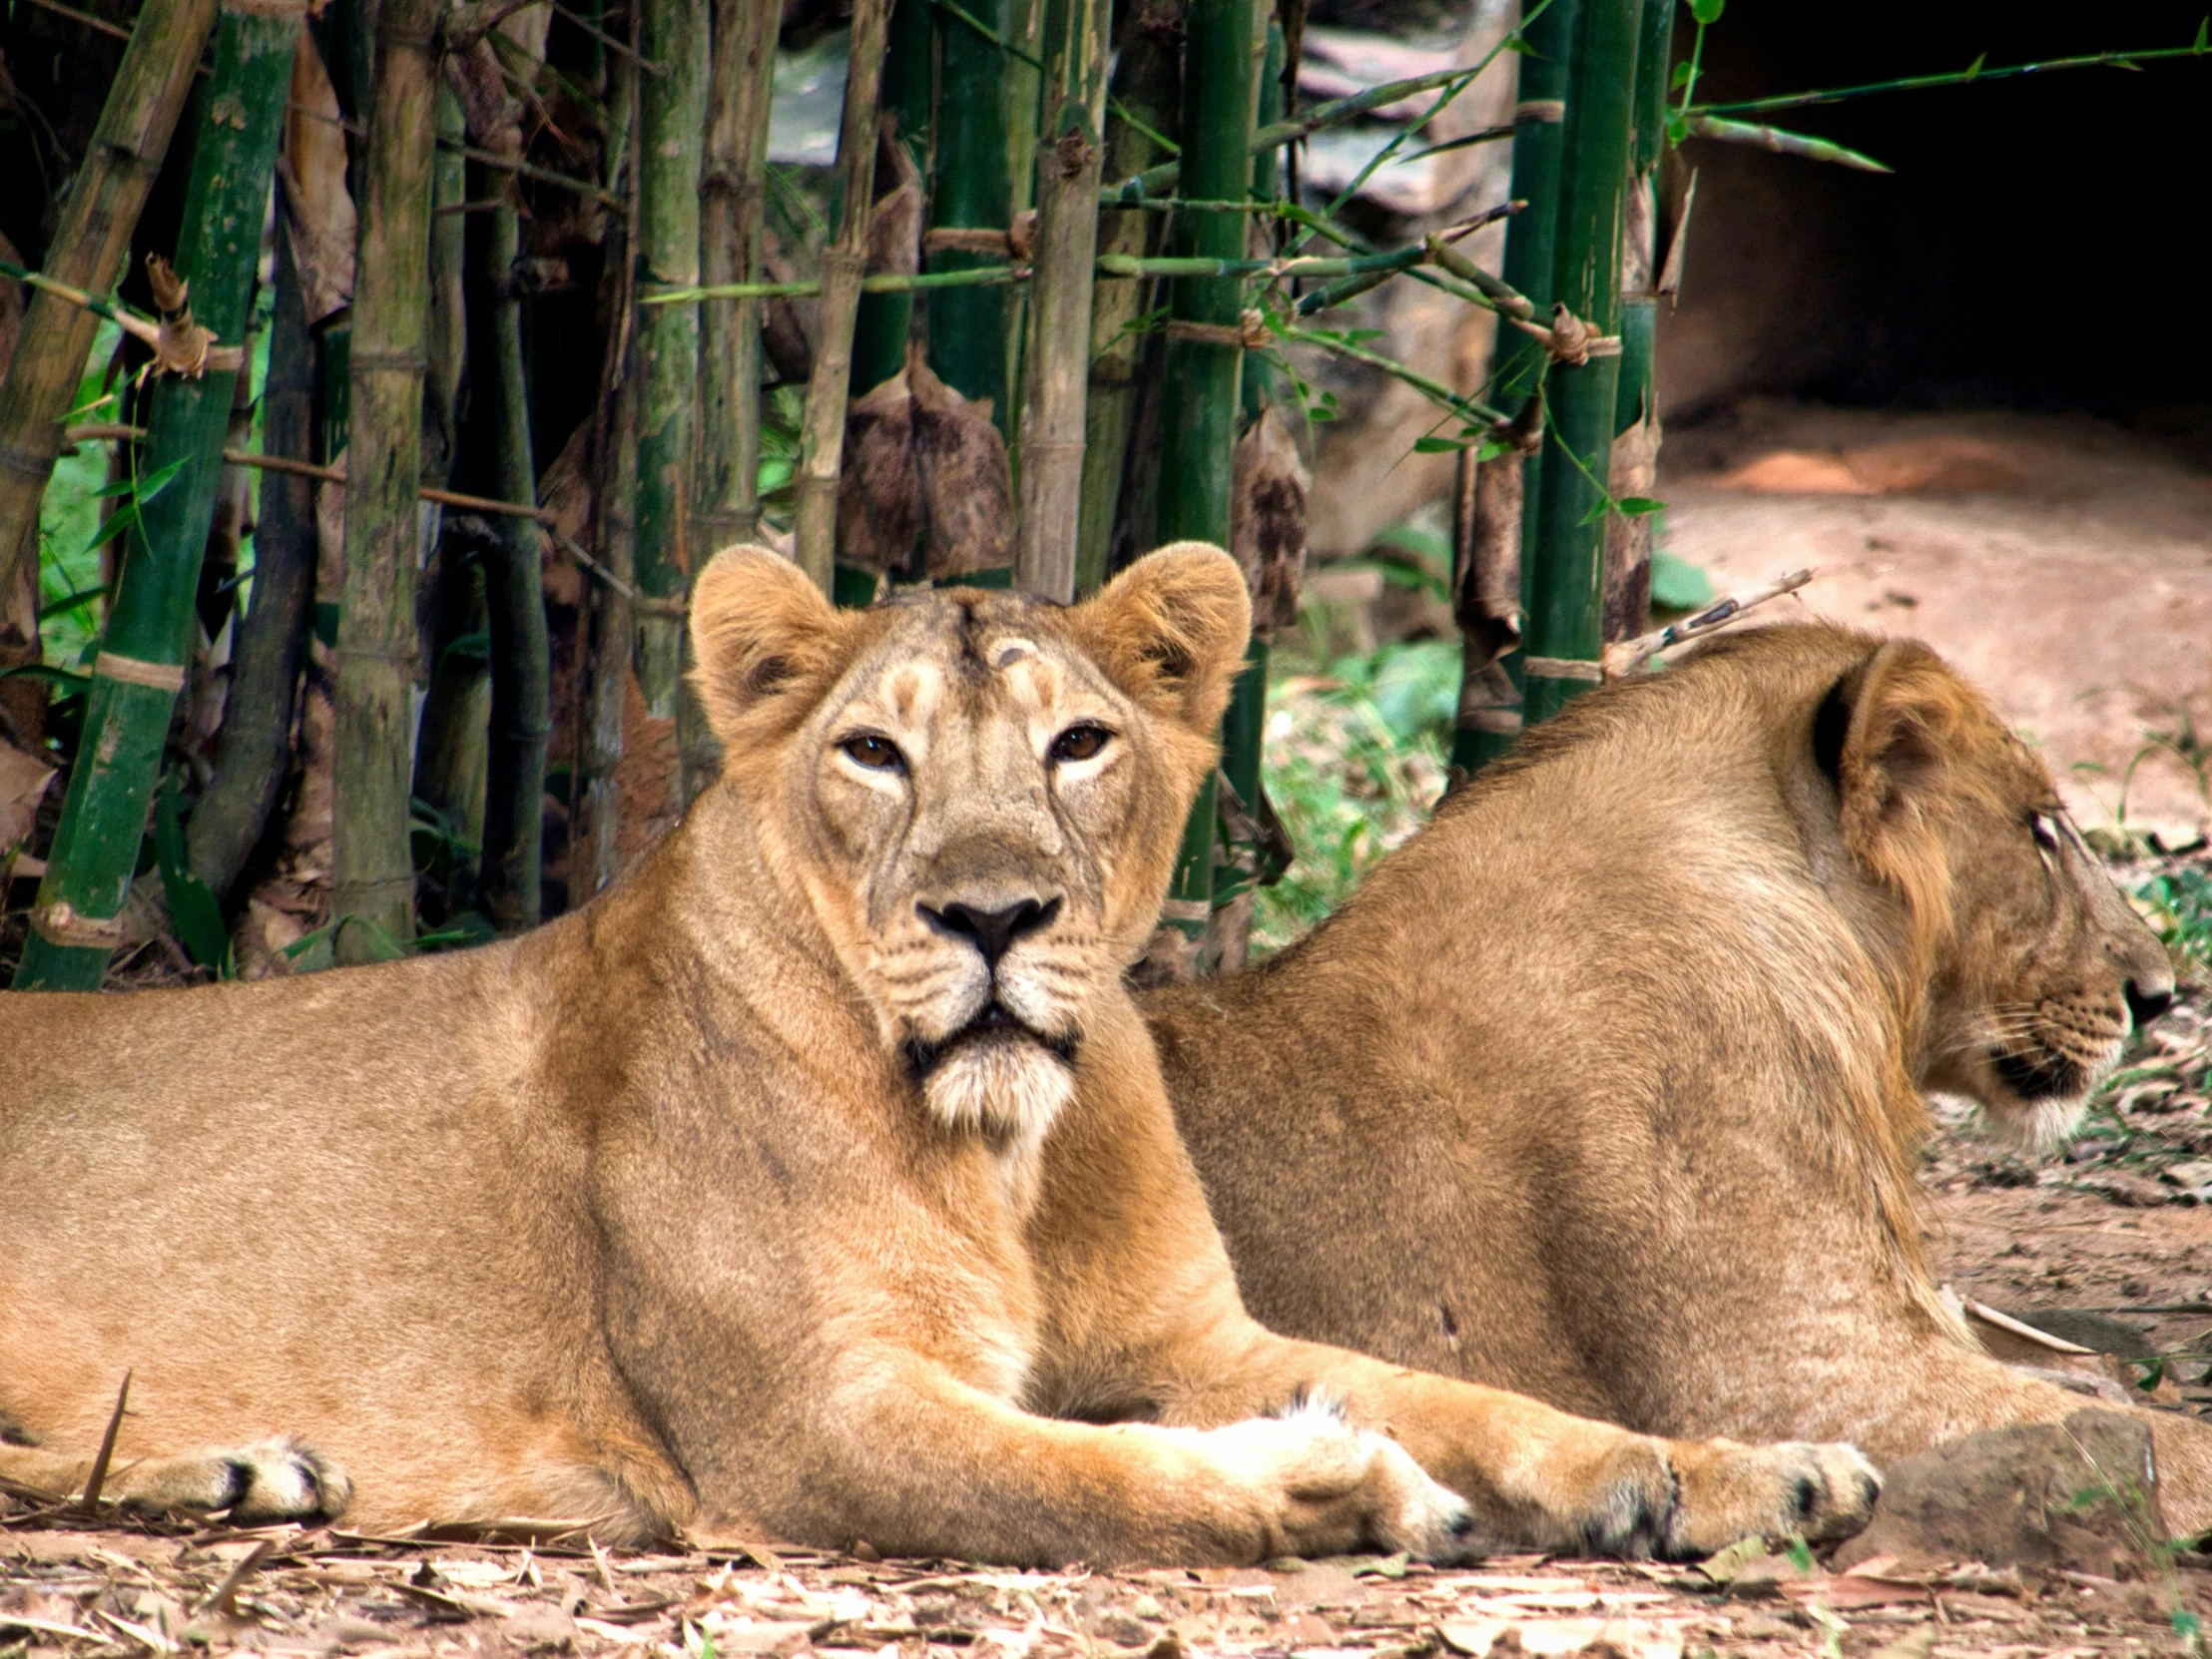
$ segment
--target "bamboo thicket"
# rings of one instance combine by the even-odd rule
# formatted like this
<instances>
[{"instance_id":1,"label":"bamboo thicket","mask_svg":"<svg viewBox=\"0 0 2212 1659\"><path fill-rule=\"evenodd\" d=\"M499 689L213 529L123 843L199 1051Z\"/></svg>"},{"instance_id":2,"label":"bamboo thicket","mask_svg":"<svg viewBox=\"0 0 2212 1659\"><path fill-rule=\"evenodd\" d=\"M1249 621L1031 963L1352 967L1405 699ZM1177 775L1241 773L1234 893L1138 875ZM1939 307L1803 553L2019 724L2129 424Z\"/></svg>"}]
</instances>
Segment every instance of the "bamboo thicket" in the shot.
<instances>
[{"instance_id":1,"label":"bamboo thicket","mask_svg":"<svg viewBox=\"0 0 2212 1659\"><path fill-rule=\"evenodd\" d=\"M350 962L376 959L413 937L414 878L409 835L413 724L411 702L420 657L415 616L417 525L436 96L440 83L436 30L446 8L439 0L382 0L376 24L377 64L364 160L354 300L350 318L346 420L349 440L344 530L345 558L335 656L336 715L331 897L337 956Z\"/></svg>"},{"instance_id":2,"label":"bamboo thicket","mask_svg":"<svg viewBox=\"0 0 2212 1659\"><path fill-rule=\"evenodd\" d=\"M1002 45L978 32L977 23L1002 35L1007 25L1007 0L980 0L962 7L975 23L933 6L932 17L941 86L957 91L937 101L928 221L933 232L1006 233L1011 223L1012 194L1008 164L1008 54ZM1016 429L1007 394L1007 288L981 284L933 291L928 302L928 363L934 372L964 398L989 401L1001 433ZM1005 252L958 246L959 238L930 237L924 267L934 276L1003 263Z\"/></svg>"},{"instance_id":3,"label":"bamboo thicket","mask_svg":"<svg viewBox=\"0 0 2212 1659\"><path fill-rule=\"evenodd\" d=\"M178 253L182 281L158 270L155 289L165 311L164 372L153 386L125 548L91 685L80 747L14 984L20 989L97 989L121 932L120 918L136 869L178 695L184 685L199 622L195 601L221 479L237 379L244 366L253 289L294 50L305 8L258 5L224 9L194 157Z\"/></svg>"}]
</instances>

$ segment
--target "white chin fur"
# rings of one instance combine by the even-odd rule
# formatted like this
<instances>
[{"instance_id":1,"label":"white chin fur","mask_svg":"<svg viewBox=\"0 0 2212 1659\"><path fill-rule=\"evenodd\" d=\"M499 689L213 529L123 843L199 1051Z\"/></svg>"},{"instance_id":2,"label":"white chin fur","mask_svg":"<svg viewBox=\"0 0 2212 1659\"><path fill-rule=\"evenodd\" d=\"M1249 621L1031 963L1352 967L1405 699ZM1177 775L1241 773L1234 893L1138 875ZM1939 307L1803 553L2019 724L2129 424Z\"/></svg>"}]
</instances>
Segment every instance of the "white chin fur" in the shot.
<instances>
[{"instance_id":1,"label":"white chin fur","mask_svg":"<svg viewBox=\"0 0 2212 1659\"><path fill-rule=\"evenodd\" d=\"M1986 1109L1983 1118L1995 1137L2021 1151L2036 1156L2048 1156L2060 1150L2076 1133L2087 1110L2088 1096L2075 1097L2048 1097L2028 1104Z\"/></svg>"},{"instance_id":2,"label":"white chin fur","mask_svg":"<svg viewBox=\"0 0 2212 1659\"><path fill-rule=\"evenodd\" d=\"M1020 1035L996 1034L964 1041L942 1057L927 1077L923 1091L926 1107L951 1129L984 1134L1004 1144L1006 1150L1026 1153L1040 1144L1058 1114L1073 1098L1075 1081L1072 1069L1037 1041Z\"/></svg>"}]
</instances>

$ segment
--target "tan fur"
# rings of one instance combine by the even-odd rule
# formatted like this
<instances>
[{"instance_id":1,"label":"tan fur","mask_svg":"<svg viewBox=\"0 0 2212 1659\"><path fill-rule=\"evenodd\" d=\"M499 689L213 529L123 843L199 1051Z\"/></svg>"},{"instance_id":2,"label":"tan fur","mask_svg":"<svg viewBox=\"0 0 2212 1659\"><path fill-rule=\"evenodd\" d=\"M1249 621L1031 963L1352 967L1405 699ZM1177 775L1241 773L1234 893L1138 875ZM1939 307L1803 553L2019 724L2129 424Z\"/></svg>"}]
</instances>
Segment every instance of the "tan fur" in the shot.
<instances>
[{"instance_id":1,"label":"tan fur","mask_svg":"<svg viewBox=\"0 0 2212 1659\"><path fill-rule=\"evenodd\" d=\"M617 1538L695 1526L909 1553L1057 1562L1075 1557L1243 1561L1360 1546L1459 1554L1477 1538L1695 1553L1758 1529L1849 1530L1868 1513L1872 1476L1849 1447L1671 1443L1264 1331L1245 1313L1120 972L1143 948L1247 634L1243 580L1219 550L1182 546L1145 559L1082 608L958 590L836 614L790 564L758 551L727 552L700 575L693 612L700 692L726 752L723 778L641 869L579 914L492 948L284 981L139 996L0 998L0 1476L61 1489L80 1481L124 1371L136 1372L114 1490L141 1502L307 1515L351 1502L357 1525L575 1519ZM1027 917L991 963L979 915Z\"/></svg>"},{"instance_id":2,"label":"tan fur","mask_svg":"<svg viewBox=\"0 0 2212 1659\"><path fill-rule=\"evenodd\" d=\"M1180 1123L1254 1313L1273 1328L1502 1387L1657 1433L1855 1439L1884 1461L1982 1426L2063 1417L2081 1398L1989 1360L1937 1298L1925 1253L1914 1162L1929 1132L1923 1088L1972 1095L2001 1129L2045 1141L2070 1126L2129 1031L2128 984L2153 1009L2173 988L2165 954L2064 821L2044 768L1926 646L1794 625L1722 640L1652 679L1588 696L1442 805L1432 826L1376 869L1343 912L1277 959L1235 979L1153 993L1144 1001ZM2212 1429L2153 1412L2169 1521L2191 1530L2212 1522Z\"/></svg>"}]
</instances>

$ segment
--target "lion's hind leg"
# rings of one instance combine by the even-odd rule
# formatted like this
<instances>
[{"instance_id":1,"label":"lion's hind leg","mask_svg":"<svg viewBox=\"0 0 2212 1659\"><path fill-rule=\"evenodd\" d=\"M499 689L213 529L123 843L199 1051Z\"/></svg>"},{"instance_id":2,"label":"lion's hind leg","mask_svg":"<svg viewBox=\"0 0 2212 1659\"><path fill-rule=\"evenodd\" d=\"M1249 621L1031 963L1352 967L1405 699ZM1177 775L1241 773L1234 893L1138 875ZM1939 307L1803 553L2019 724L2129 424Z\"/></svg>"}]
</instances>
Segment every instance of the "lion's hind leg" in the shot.
<instances>
[{"instance_id":1,"label":"lion's hind leg","mask_svg":"<svg viewBox=\"0 0 2212 1659\"><path fill-rule=\"evenodd\" d=\"M99 1495L140 1513L221 1514L238 1524L324 1520L342 1513L350 1499L350 1484L344 1473L295 1440L279 1436L241 1447L212 1448L181 1454L115 1460L107 1471ZM63 1500L83 1495L95 1461L94 1457L37 1446L0 1445L0 1479L27 1493Z\"/></svg>"}]
</instances>

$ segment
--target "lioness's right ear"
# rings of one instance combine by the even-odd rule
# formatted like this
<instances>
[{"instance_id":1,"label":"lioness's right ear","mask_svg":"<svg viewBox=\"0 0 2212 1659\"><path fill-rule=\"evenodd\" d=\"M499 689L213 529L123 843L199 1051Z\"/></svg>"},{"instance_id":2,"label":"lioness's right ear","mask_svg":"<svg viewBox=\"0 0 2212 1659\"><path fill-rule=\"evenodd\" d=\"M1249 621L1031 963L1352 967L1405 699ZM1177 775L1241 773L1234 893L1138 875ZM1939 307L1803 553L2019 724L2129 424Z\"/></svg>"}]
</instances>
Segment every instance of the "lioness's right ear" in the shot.
<instances>
[{"instance_id":1,"label":"lioness's right ear","mask_svg":"<svg viewBox=\"0 0 2212 1659\"><path fill-rule=\"evenodd\" d=\"M1136 561L1068 618L1103 667L1126 693L1211 739L1226 706L1232 681L1243 664L1251 623L1251 601L1244 576L1232 556L1206 542L1186 541L1167 545Z\"/></svg>"},{"instance_id":2,"label":"lioness's right ear","mask_svg":"<svg viewBox=\"0 0 2212 1659\"><path fill-rule=\"evenodd\" d=\"M716 735L728 748L738 727L780 705L802 714L809 696L842 665L849 624L795 563L764 547L743 544L719 552L696 578L690 612L695 686Z\"/></svg>"},{"instance_id":3,"label":"lioness's right ear","mask_svg":"<svg viewBox=\"0 0 2212 1659\"><path fill-rule=\"evenodd\" d=\"M1884 643L1864 664L1839 681L1815 718L1815 758L1838 787L1840 828L1849 850L1874 871L1896 883L1927 862L1933 819L1946 799L1955 760L1980 712L1973 695L1936 653L1917 641L1897 640Z\"/></svg>"}]
</instances>

